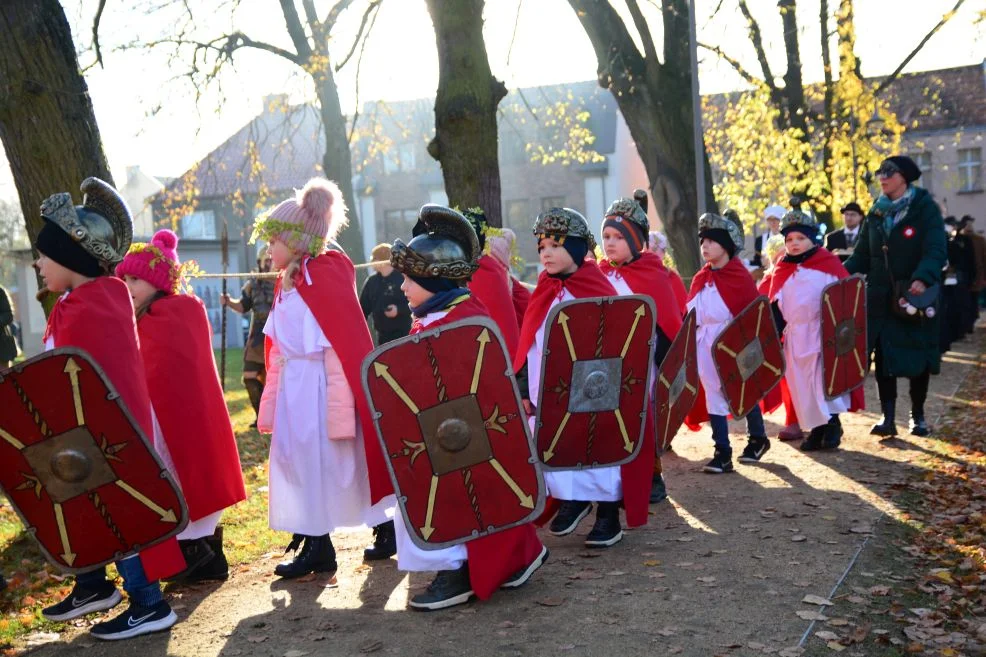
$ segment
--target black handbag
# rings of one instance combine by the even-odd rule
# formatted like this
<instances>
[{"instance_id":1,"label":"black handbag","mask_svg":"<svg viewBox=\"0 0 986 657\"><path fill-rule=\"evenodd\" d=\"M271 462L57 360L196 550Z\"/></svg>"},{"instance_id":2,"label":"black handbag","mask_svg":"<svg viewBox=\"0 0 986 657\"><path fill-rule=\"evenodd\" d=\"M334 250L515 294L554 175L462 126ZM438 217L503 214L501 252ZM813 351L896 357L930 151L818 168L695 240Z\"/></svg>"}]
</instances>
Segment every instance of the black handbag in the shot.
<instances>
[{"instance_id":1,"label":"black handbag","mask_svg":"<svg viewBox=\"0 0 986 657\"><path fill-rule=\"evenodd\" d=\"M893 315L910 322L918 322L926 318L931 319L938 313L941 285L936 283L926 287L925 291L920 294L911 294L910 289L910 282L896 281L889 266L888 247L885 242L882 248L885 264L894 292L890 302L890 310Z\"/></svg>"}]
</instances>

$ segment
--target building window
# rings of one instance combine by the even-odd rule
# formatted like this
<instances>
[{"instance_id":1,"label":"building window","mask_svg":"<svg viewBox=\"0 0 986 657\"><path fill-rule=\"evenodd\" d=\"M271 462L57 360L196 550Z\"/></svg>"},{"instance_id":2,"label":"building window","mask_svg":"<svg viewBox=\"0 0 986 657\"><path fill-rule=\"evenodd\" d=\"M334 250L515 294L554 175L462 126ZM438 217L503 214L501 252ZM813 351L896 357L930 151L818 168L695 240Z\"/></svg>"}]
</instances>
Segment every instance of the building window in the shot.
<instances>
[{"instance_id":1,"label":"building window","mask_svg":"<svg viewBox=\"0 0 986 657\"><path fill-rule=\"evenodd\" d=\"M922 175L918 182L919 185L930 192L932 191L933 176L932 171L932 154L929 152L912 153L911 157L921 171Z\"/></svg>"},{"instance_id":2,"label":"building window","mask_svg":"<svg viewBox=\"0 0 986 657\"><path fill-rule=\"evenodd\" d=\"M214 210L204 210L191 213L182 218L181 223L181 231L183 239L216 239L216 223Z\"/></svg>"},{"instance_id":3,"label":"building window","mask_svg":"<svg viewBox=\"0 0 986 657\"><path fill-rule=\"evenodd\" d=\"M981 148L958 149L958 161L959 191L963 192L982 191L981 181L982 171L982 152Z\"/></svg>"},{"instance_id":4,"label":"building window","mask_svg":"<svg viewBox=\"0 0 986 657\"><path fill-rule=\"evenodd\" d=\"M384 224L382 227L382 240L391 242L396 238L402 238L405 242L410 240L412 229L417 222L418 210L413 209L389 210L385 211L383 216L384 220Z\"/></svg>"},{"instance_id":5,"label":"building window","mask_svg":"<svg viewBox=\"0 0 986 657\"><path fill-rule=\"evenodd\" d=\"M530 230L533 224L533 218L529 216L529 203L527 199L513 200L506 202L506 225L511 228L519 234L523 234Z\"/></svg>"},{"instance_id":6,"label":"building window","mask_svg":"<svg viewBox=\"0 0 986 657\"><path fill-rule=\"evenodd\" d=\"M399 145L395 148L391 148L387 150L384 156L384 169L386 174L392 174L400 171L407 172L413 171L416 165L414 144L405 143Z\"/></svg>"},{"instance_id":7,"label":"building window","mask_svg":"<svg viewBox=\"0 0 986 657\"><path fill-rule=\"evenodd\" d=\"M553 196L549 197L541 197L541 211L545 211L551 208L558 207L565 207L564 203L565 201L564 197L560 196Z\"/></svg>"}]
</instances>

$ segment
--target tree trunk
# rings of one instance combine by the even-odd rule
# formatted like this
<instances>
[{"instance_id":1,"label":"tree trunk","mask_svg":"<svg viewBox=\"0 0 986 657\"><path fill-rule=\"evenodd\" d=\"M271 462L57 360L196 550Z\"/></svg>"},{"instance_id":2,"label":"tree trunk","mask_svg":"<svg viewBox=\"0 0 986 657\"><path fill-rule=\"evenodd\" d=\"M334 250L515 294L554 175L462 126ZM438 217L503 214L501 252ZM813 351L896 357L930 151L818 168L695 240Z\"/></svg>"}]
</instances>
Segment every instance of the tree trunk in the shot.
<instances>
[{"instance_id":1,"label":"tree trunk","mask_svg":"<svg viewBox=\"0 0 986 657\"><path fill-rule=\"evenodd\" d=\"M449 204L463 209L481 207L491 226L502 226L500 174L498 161L496 112L498 104L507 93L504 84L493 77L488 61L483 34L483 15L484 0L426 0L433 21L439 58L439 83L435 104L436 135L427 148L429 152L440 163Z\"/></svg>"},{"instance_id":2,"label":"tree trunk","mask_svg":"<svg viewBox=\"0 0 986 657\"><path fill-rule=\"evenodd\" d=\"M374 222L374 217L359 217L357 201L353 188L351 156L346 128L346 119L342 112L337 88L331 66L327 66L314 77L319 101L322 125L325 137L325 150L322 164L325 177L337 183L341 191L348 210L349 226L341 232L337 239L340 245L354 262L362 262L364 255L364 248L360 221ZM366 270L357 270L357 278L360 282L365 278Z\"/></svg>"},{"instance_id":3,"label":"tree trunk","mask_svg":"<svg viewBox=\"0 0 986 657\"><path fill-rule=\"evenodd\" d=\"M85 177L96 176L112 184L112 179L102 145L86 83L80 71L69 25L61 5L55 0L4 0L0 5L0 135L15 182L29 237L33 246L42 225L39 209L42 201L54 192L70 192L77 203L81 203L80 184Z\"/></svg>"},{"instance_id":4,"label":"tree trunk","mask_svg":"<svg viewBox=\"0 0 986 657\"><path fill-rule=\"evenodd\" d=\"M697 235L697 199L693 135L688 19L689 3L685 0L666 0L662 3L664 62L658 60L653 38L634 0L627 3L644 46L644 55L639 52L621 17L607 0L569 0L596 53L600 86L611 91L626 122L645 167L655 208L665 227L676 265L684 278L690 278L701 266ZM717 208L711 185L707 184L705 192L707 209L714 212ZM707 180L711 183L710 166L704 156Z\"/></svg>"}]
</instances>

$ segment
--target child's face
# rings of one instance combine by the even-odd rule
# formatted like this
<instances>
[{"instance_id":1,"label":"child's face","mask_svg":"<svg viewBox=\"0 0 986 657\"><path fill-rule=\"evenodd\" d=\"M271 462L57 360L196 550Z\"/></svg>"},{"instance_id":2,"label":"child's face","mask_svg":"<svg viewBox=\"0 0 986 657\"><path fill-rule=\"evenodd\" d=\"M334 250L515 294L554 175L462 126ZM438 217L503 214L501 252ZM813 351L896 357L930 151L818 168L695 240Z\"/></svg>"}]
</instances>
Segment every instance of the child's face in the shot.
<instances>
[{"instance_id":1,"label":"child's face","mask_svg":"<svg viewBox=\"0 0 986 657\"><path fill-rule=\"evenodd\" d=\"M566 274L574 273L578 269L578 265L574 261L571 256L561 243L550 237L542 238L538 243L538 250L540 262L549 275Z\"/></svg>"},{"instance_id":2,"label":"child's face","mask_svg":"<svg viewBox=\"0 0 986 657\"><path fill-rule=\"evenodd\" d=\"M270 256L272 264L275 269L282 270L286 268L294 258L295 254L293 250L281 240L274 240L270 245Z\"/></svg>"},{"instance_id":3,"label":"child's face","mask_svg":"<svg viewBox=\"0 0 986 657\"><path fill-rule=\"evenodd\" d=\"M705 262L714 262L719 261L728 255L725 249L717 242L709 238L702 238L700 242L700 248L702 257Z\"/></svg>"},{"instance_id":4,"label":"child's face","mask_svg":"<svg viewBox=\"0 0 986 657\"><path fill-rule=\"evenodd\" d=\"M420 306L434 296L434 293L427 290L405 274L403 282L400 289L404 293L410 307L415 308Z\"/></svg>"},{"instance_id":5,"label":"child's face","mask_svg":"<svg viewBox=\"0 0 986 657\"><path fill-rule=\"evenodd\" d=\"M44 282L45 286L49 291L57 293L65 292L72 287L72 281L75 277L72 271L46 256L42 253L35 264Z\"/></svg>"},{"instance_id":6,"label":"child's face","mask_svg":"<svg viewBox=\"0 0 986 657\"><path fill-rule=\"evenodd\" d=\"M790 231L785 238L785 250L788 255L796 256L801 254L812 248L813 243L809 238L799 231Z\"/></svg>"},{"instance_id":7,"label":"child's face","mask_svg":"<svg viewBox=\"0 0 986 657\"><path fill-rule=\"evenodd\" d=\"M133 302L134 309L139 309L145 306L157 292L156 288L145 280L132 275L124 275L124 281L129 289Z\"/></svg>"},{"instance_id":8,"label":"child's face","mask_svg":"<svg viewBox=\"0 0 986 657\"><path fill-rule=\"evenodd\" d=\"M631 259L631 252L628 244L623 235L618 229L611 227L605 227L602 233L603 246L606 257L613 262L621 264L627 262Z\"/></svg>"}]
</instances>

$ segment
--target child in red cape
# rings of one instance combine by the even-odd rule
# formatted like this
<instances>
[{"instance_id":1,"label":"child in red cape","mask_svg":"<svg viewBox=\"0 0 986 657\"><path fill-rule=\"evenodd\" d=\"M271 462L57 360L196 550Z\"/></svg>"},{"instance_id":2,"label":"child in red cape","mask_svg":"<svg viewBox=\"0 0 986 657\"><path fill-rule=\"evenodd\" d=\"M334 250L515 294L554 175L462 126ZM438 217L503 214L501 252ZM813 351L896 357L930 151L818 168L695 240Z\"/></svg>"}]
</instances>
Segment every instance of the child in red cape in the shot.
<instances>
[{"instance_id":1,"label":"child in red cape","mask_svg":"<svg viewBox=\"0 0 986 657\"><path fill-rule=\"evenodd\" d=\"M550 208L537 217L533 231L538 244L539 257L543 268L522 325L519 347L513 360L526 409L533 427L534 406L540 391L540 372L547 316L551 308L561 302L581 298L616 296L616 290L587 255L595 245L588 223L582 215L570 208ZM629 464L578 471L557 471L544 473L547 490L552 502L548 509L557 509L548 530L555 536L571 535L596 502L596 520L585 542L587 547L604 548L616 544L624 537L619 514L621 502L625 503L628 525L638 526L646 523L650 482L650 467L641 471L639 458ZM543 517L552 517L549 510Z\"/></svg>"},{"instance_id":2,"label":"child in red cape","mask_svg":"<svg viewBox=\"0 0 986 657\"><path fill-rule=\"evenodd\" d=\"M656 254L647 249L649 224L646 214L646 191L636 190L633 197L616 200L607 211L602 227L602 240L605 257L598 265L620 295L640 294L652 297L656 307L656 334L655 365L648 387L652 391L657 371L682 325L682 317L665 267ZM667 498L661 458L656 453L655 429L652 404L649 403L644 449L655 454L649 503L657 503Z\"/></svg>"},{"instance_id":3,"label":"child in red cape","mask_svg":"<svg viewBox=\"0 0 986 657\"><path fill-rule=\"evenodd\" d=\"M222 548L222 529L217 527L223 511L246 498L236 442L212 352L212 332L203 302L192 294L180 294L181 270L176 249L178 238L171 230L161 230L154 235L150 243L133 244L115 272L126 283L134 303L140 350L150 396L154 447L179 484L188 507L190 523L177 538L187 565L186 570L175 578L190 581L223 580L228 577L228 564Z\"/></svg>"},{"instance_id":4,"label":"child in red cape","mask_svg":"<svg viewBox=\"0 0 986 657\"><path fill-rule=\"evenodd\" d=\"M477 234L482 254L478 260L478 267L468 284L469 291L487 308L489 314L500 329L509 353L514 353L517 347L519 331L512 294L511 281L508 267L490 253L491 244L487 238L495 236L497 229L491 229L484 212L479 207L462 213L470 223Z\"/></svg>"},{"instance_id":5,"label":"child in red cape","mask_svg":"<svg viewBox=\"0 0 986 657\"><path fill-rule=\"evenodd\" d=\"M787 384L786 378L782 378L780 384L771 390L761 402L761 408L764 414L771 413L783 404L785 412L785 427L779 432L778 439L784 441L801 440L803 436ZM764 275L758 284L758 294L769 297L771 279L776 269L777 263L785 256L784 236L780 234L770 236L764 243L763 250L767 264ZM783 330L783 318L778 316L779 312L776 306L772 306L775 321L779 335Z\"/></svg>"},{"instance_id":6,"label":"child in red cape","mask_svg":"<svg viewBox=\"0 0 986 657\"><path fill-rule=\"evenodd\" d=\"M672 268L665 266L670 285L679 308L679 312L683 317L687 312L687 292L680 274ZM649 250L656 255L663 265L668 246L668 240L664 233L657 231L649 231Z\"/></svg>"},{"instance_id":7,"label":"child in red cape","mask_svg":"<svg viewBox=\"0 0 986 657\"><path fill-rule=\"evenodd\" d=\"M421 208L416 236L407 244L395 239L390 264L404 275L403 289L414 316L411 334L473 316L489 316L488 311L476 295L462 285L477 268L480 251L474 230L462 214L442 206L428 205ZM415 596L408 602L411 608L419 610L437 610L465 603L474 596L486 600L499 588L515 588L525 584L548 557L548 550L542 545L530 523L451 547L434 550L422 550L411 541L402 514L397 514L394 520L397 543L398 568L409 571L439 571L425 592Z\"/></svg>"},{"instance_id":8,"label":"child in red cape","mask_svg":"<svg viewBox=\"0 0 986 657\"><path fill-rule=\"evenodd\" d=\"M710 420L715 446L714 457L702 468L705 473L718 474L734 471L728 424L729 407L721 389L721 383L712 356L713 344L731 320L757 297L756 285L740 259L736 257L743 244L743 230L737 220L708 213L699 218L699 233L701 253L705 264L693 278L687 308L696 310L698 371L702 391L687 420L689 426L695 426L706 419ZM764 425L761 407L757 405L746 415L749 442L738 460L742 463L758 462L770 447Z\"/></svg>"},{"instance_id":9,"label":"child in red cape","mask_svg":"<svg viewBox=\"0 0 986 657\"><path fill-rule=\"evenodd\" d=\"M498 235L490 235L488 239L490 255L494 257L507 271L509 284L518 328L518 331L523 322L523 317L531 298L531 291L510 271L513 266L523 266L523 260L515 253L516 234L509 228L501 228Z\"/></svg>"},{"instance_id":10,"label":"child in red cape","mask_svg":"<svg viewBox=\"0 0 986 657\"><path fill-rule=\"evenodd\" d=\"M40 206L44 222L35 244L40 256L36 264L49 292L63 293L50 314L44 338L45 348L76 347L86 351L103 370L123 400L132 417L148 437L153 435L148 391L138 341L130 295L124 283L110 275L131 244L132 220L127 206L112 187L94 177L82 181L83 205L74 207L69 193L52 195ZM95 624L90 631L97 639L123 639L171 628L178 618L163 597L158 581L186 568L176 539L170 539L115 563L131 602L127 611L111 620ZM72 592L62 601L41 611L47 620L63 622L94 612L111 609L123 600L112 581L107 581L105 567L77 575Z\"/></svg>"},{"instance_id":11,"label":"child in red cape","mask_svg":"<svg viewBox=\"0 0 986 657\"><path fill-rule=\"evenodd\" d=\"M337 561L329 533L337 529L381 525L393 511L393 492L378 441L364 438L365 431L372 431L372 420L361 386L360 364L373 345L357 296L352 261L331 241L346 222L346 209L336 184L318 177L309 181L296 197L282 202L255 224L254 236L269 242L273 266L282 271L275 290L275 300L265 328L268 378L261 401L258 429L272 434L269 470L269 522L271 529L293 533L288 550L302 549L292 560L278 564L274 574L286 578L336 571Z\"/></svg>"},{"instance_id":12,"label":"child in red cape","mask_svg":"<svg viewBox=\"0 0 986 657\"><path fill-rule=\"evenodd\" d=\"M811 431L801 445L803 451L839 448L843 432L839 415L862 404L862 389L858 387L853 405L850 392L831 400L826 400L823 376L821 329L821 295L827 285L849 276L838 257L813 243L819 224L815 218L799 210L792 210L782 218L781 232L785 239L786 256L778 264L771 278L769 295L772 303L776 304L786 323L784 331L785 378L800 421Z\"/></svg>"}]
</instances>

